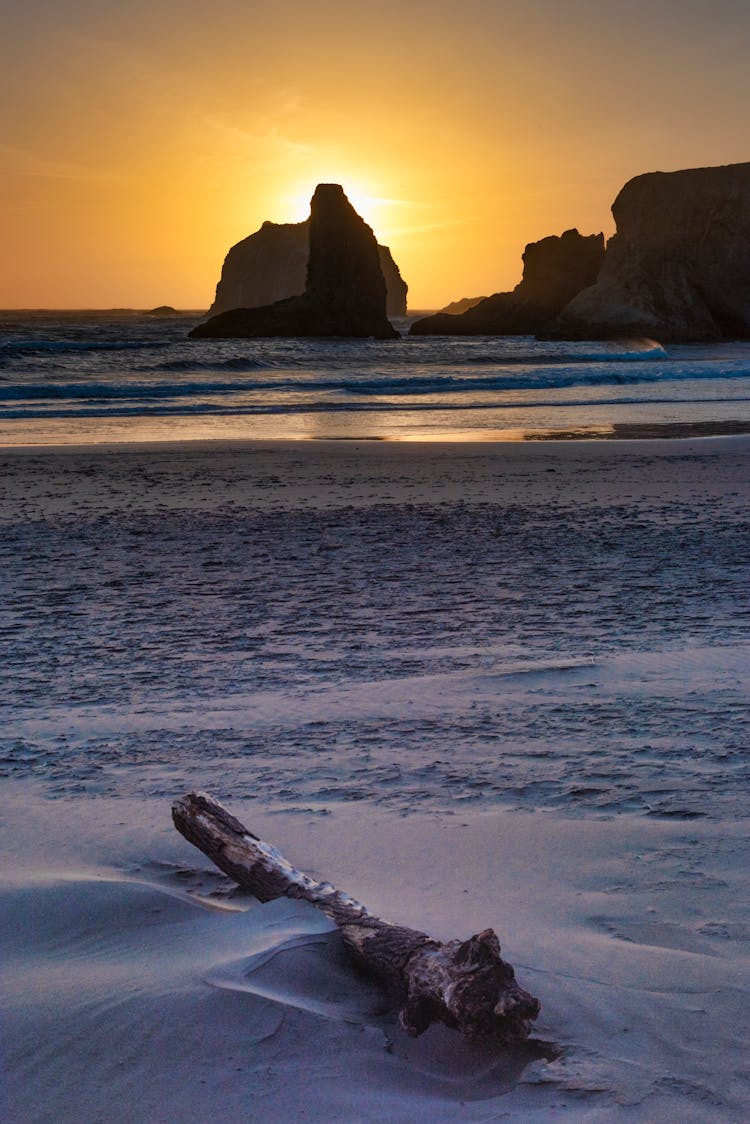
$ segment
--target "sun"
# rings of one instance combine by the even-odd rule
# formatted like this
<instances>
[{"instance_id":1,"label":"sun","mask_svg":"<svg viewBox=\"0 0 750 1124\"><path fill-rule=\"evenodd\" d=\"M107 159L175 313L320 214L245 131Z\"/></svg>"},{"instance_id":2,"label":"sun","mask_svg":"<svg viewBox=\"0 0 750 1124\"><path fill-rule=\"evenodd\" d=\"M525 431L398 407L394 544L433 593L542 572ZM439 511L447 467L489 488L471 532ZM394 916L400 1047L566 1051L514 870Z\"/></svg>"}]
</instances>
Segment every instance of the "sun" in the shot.
<instances>
[{"instance_id":1,"label":"sun","mask_svg":"<svg viewBox=\"0 0 750 1124\"><path fill-rule=\"evenodd\" d=\"M392 206L393 200L377 195L355 179L336 174L316 176L302 185L295 185L288 193L284 193L282 200L285 212L290 216L285 221L299 222L309 218L311 197L318 183L340 183L350 203L357 212L376 232L382 231L388 208Z\"/></svg>"}]
</instances>

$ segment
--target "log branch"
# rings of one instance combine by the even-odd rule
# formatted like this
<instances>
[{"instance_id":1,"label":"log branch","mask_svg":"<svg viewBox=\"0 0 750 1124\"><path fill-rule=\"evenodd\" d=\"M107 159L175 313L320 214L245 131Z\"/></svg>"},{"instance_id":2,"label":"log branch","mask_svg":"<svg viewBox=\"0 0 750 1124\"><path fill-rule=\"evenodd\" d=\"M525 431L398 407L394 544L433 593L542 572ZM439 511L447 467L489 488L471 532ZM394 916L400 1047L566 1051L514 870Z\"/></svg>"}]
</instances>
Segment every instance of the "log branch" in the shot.
<instances>
[{"instance_id":1,"label":"log branch","mask_svg":"<svg viewBox=\"0 0 750 1124\"><path fill-rule=\"evenodd\" d=\"M501 958L498 938L491 928L467 939L440 942L421 932L371 916L366 907L326 882L320 882L294 868L276 849L253 834L219 803L204 793L191 793L174 801L172 815L177 830L241 886L249 890L263 903L283 896L305 900L320 908L340 929L345 947L358 965L397 992L401 1000L400 1022L407 1034L420 1035L432 1022L442 1022L471 1038L488 1038L505 1044L525 1040L539 1011L539 1001L517 984L513 968Z\"/></svg>"}]
</instances>

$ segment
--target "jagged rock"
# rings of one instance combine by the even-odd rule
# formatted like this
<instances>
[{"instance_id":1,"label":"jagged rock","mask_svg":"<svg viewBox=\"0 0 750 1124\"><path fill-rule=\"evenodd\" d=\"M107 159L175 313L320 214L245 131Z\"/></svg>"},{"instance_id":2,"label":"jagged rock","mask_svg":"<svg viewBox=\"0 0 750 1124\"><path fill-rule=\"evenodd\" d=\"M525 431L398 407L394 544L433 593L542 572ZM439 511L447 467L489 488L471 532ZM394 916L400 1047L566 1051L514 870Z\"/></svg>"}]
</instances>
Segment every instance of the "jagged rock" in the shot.
<instances>
[{"instance_id":1,"label":"jagged rock","mask_svg":"<svg viewBox=\"0 0 750 1124\"><path fill-rule=\"evenodd\" d=\"M608 244L604 264L596 284L580 293L543 334L551 338L592 339L634 335L681 342L750 337L750 162L720 167L649 173L634 178L623 187L612 206L617 232Z\"/></svg>"},{"instance_id":2,"label":"jagged rock","mask_svg":"<svg viewBox=\"0 0 750 1124\"><path fill-rule=\"evenodd\" d=\"M486 299L486 295L475 297L464 297L450 303L438 311L443 314L454 315L459 315L467 311Z\"/></svg>"},{"instance_id":3,"label":"jagged rock","mask_svg":"<svg viewBox=\"0 0 750 1124\"><path fill-rule=\"evenodd\" d=\"M388 246L378 244L381 269L386 285L386 312L389 317L405 317L407 313L407 301L408 285L403 278Z\"/></svg>"},{"instance_id":4,"label":"jagged rock","mask_svg":"<svg viewBox=\"0 0 750 1124\"><path fill-rule=\"evenodd\" d=\"M304 292L309 254L309 220L289 225L264 222L261 229L231 247L225 259L214 302L209 311L209 316L240 307L247 308L265 306ZM389 317L402 317L407 315L407 287L387 245L377 245L387 295L386 312Z\"/></svg>"},{"instance_id":5,"label":"jagged rock","mask_svg":"<svg viewBox=\"0 0 750 1124\"><path fill-rule=\"evenodd\" d=\"M523 278L512 292L498 293L484 299L459 316L441 313L416 321L411 328L411 334L490 335L523 335L535 333L560 312L576 294L593 283L597 276L604 257L604 234L582 236L575 228L559 236L550 236L526 246L523 256Z\"/></svg>"},{"instance_id":6,"label":"jagged rock","mask_svg":"<svg viewBox=\"0 0 750 1124\"><path fill-rule=\"evenodd\" d=\"M302 294L259 307L238 308L221 313L195 328L189 335L194 338L238 338L288 336L395 338L399 336L386 317L386 291L376 239L371 229L351 206L339 184L319 184L313 194L309 224L309 252L305 289Z\"/></svg>"}]
</instances>

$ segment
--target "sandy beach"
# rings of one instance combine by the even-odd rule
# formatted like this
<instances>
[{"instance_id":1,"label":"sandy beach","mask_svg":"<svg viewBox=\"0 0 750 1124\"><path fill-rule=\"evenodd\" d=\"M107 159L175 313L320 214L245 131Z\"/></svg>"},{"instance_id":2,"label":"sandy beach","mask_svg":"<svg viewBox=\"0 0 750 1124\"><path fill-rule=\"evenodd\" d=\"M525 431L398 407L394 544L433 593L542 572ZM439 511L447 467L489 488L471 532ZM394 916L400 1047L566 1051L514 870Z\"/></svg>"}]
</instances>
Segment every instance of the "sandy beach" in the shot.
<instances>
[{"instance_id":1,"label":"sandy beach","mask_svg":"<svg viewBox=\"0 0 750 1124\"><path fill-rule=\"evenodd\" d=\"M742 1121L749 1114L748 719L748 436L521 443L219 442L2 449L3 719L2 739L3 1121L34 1122L298 1121ZM542 1009L531 1043L500 1053L436 1027L411 1041L378 988L351 972L326 918L297 902L254 903L172 829L170 800L191 789L208 790L303 869L343 887L380 914L448 939L493 926L522 984L541 999Z\"/></svg>"}]
</instances>

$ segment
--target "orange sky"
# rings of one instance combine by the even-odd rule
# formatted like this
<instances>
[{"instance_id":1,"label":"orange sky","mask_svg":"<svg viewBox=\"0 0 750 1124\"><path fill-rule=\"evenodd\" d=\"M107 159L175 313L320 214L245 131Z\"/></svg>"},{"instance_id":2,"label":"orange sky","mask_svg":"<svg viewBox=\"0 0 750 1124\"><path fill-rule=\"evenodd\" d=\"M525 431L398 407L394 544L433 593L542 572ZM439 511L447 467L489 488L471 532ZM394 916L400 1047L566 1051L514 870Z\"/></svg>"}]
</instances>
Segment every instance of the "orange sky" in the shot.
<instances>
[{"instance_id":1,"label":"orange sky","mask_svg":"<svg viewBox=\"0 0 750 1124\"><path fill-rule=\"evenodd\" d=\"M227 248L268 220L300 220L317 181L340 181L395 257L410 288L410 308L434 308L454 298L511 288L519 278L523 244L569 227L611 233L610 203L622 183L643 171L749 160L747 118L750 101L750 7L745 0L598 0L487 0L386 2L206 0L28 0L4 17L0 57L0 219L3 250L0 307L208 307Z\"/></svg>"}]
</instances>

